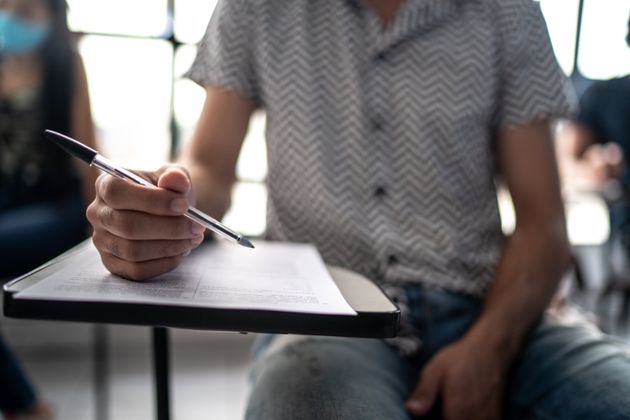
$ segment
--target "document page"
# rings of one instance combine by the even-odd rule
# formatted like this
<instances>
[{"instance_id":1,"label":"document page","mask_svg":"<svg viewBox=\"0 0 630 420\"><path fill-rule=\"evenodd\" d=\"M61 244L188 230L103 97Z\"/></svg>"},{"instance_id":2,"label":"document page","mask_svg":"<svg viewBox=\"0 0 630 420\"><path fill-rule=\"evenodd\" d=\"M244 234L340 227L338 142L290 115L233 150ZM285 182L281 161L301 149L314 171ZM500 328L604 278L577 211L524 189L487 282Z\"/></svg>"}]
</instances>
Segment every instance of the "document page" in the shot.
<instances>
[{"instance_id":1,"label":"document page","mask_svg":"<svg viewBox=\"0 0 630 420\"><path fill-rule=\"evenodd\" d=\"M23 291L16 294L15 298L104 302L129 302L166 305L301 312L324 314L356 315L335 284L315 247L311 245L263 242L257 242L254 249L244 248L230 243L219 242L196 249L176 270L146 281L138 282L123 279L108 272L101 262L99 254L92 245L86 251L73 256L59 270Z\"/></svg>"}]
</instances>

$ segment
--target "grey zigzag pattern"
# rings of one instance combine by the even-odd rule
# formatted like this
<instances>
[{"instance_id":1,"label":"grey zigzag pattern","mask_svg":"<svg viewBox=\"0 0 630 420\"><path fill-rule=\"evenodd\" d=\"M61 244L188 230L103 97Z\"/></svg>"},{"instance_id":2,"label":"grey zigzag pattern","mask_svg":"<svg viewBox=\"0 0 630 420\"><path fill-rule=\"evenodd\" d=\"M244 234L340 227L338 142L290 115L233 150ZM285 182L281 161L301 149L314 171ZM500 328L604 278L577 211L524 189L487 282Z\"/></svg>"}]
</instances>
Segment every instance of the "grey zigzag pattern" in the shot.
<instances>
[{"instance_id":1,"label":"grey zigzag pattern","mask_svg":"<svg viewBox=\"0 0 630 420\"><path fill-rule=\"evenodd\" d=\"M315 243L327 262L353 269L375 280L392 283L417 282L482 296L491 281L503 243L496 200L493 142L498 127L568 112L564 78L554 58L540 11L530 0L432 0L407 2L391 29L382 33L375 18L356 0L323 1L303 0L223 0L218 6L190 75L202 84L218 84L256 98L266 111L269 170L268 234L271 239Z\"/></svg>"}]
</instances>

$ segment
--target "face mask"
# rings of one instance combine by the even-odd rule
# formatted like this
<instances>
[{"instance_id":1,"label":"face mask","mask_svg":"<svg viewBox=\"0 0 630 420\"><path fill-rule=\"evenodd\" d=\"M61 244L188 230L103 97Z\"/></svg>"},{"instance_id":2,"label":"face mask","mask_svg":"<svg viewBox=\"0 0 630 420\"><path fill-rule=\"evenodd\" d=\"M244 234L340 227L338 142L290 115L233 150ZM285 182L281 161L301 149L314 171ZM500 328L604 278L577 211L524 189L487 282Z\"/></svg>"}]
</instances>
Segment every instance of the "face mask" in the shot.
<instances>
[{"instance_id":1,"label":"face mask","mask_svg":"<svg viewBox=\"0 0 630 420\"><path fill-rule=\"evenodd\" d=\"M33 23L9 13L0 10L0 55L17 55L31 52L43 43L47 36L49 31L49 25L41 23Z\"/></svg>"}]
</instances>

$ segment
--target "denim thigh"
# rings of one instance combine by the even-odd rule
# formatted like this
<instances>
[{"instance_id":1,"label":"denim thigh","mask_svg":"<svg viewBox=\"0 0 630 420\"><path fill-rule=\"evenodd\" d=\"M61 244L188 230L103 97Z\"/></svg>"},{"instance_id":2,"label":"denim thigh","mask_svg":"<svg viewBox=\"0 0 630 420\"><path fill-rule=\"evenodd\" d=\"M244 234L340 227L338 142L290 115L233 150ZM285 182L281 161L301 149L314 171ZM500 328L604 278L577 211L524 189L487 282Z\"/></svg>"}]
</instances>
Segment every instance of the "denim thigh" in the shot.
<instances>
[{"instance_id":1,"label":"denim thigh","mask_svg":"<svg viewBox=\"0 0 630 420\"><path fill-rule=\"evenodd\" d=\"M417 370L398 354L397 350L386 344L383 340L308 336L263 336L257 345L252 377L253 386L245 416L248 420L260 419L359 419L366 420L375 419L408 420L409 416L404 407L404 402L416 383Z\"/></svg>"},{"instance_id":2,"label":"denim thigh","mask_svg":"<svg viewBox=\"0 0 630 420\"><path fill-rule=\"evenodd\" d=\"M506 408L506 417L512 419L630 419L630 353L628 344L618 339L605 335L593 327L586 325L562 325L549 321L543 321L532 333L513 368L509 383Z\"/></svg>"},{"instance_id":3,"label":"denim thigh","mask_svg":"<svg viewBox=\"0 0 630 420\"><path fill-rule=\"evenodd\" d=\"M252 372L253 387L246 414L246 419L410 419L403 405L417 383L421 366L440 348L460 337L477 316L480 306L478 301L464 296L436 289L429 289L418 286L404 287L403 295L406 319L412 323L420 340L420 350L415 357L405 358L395 346L395 341L387 343L383 340L308 336L260 336L254 348L255 361Z\"/></svg>"}]
</instances>

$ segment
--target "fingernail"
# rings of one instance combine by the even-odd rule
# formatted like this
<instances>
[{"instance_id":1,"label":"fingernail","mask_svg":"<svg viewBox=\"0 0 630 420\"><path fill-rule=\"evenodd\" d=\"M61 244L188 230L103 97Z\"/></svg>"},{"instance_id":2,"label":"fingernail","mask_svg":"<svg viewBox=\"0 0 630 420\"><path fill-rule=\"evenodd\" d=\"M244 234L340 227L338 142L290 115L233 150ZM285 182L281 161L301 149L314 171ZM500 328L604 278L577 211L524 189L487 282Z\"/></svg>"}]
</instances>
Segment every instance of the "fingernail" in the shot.
<instances>
[{"instance_id":1,"label":"fingernail","mask_svg":"<svg viewBox=\"0 0 630 420\"><path fill-rule=\"evenodd\" d=\"M204 238L203 235L199 235L201 236L196 237L191 240L191 244L194 246L197 246L201 244L202 243Z\"/></svg>"},{"instance_id":2,"label":"fingernail","mask_svg":"<svg viewBox=\"0 0 630 420\"><path fill-rule=\"evenodd\" d=\"M191 229L193 234L197 235L202 233L205 231L205 227L204 226L197 223L192 223L192 225Z\"/></svg>"},{"instance_id":3,"label":"fingernail","mask_svg":"<svg viewBox=\"0 0 630 420\"><path fill-rule=\"evenodd\" d=\"M406 402L406 407L407 409L415 414L423 414L426 410L427 405L424 401L420 400L410 400Z\"/></svg>"},{"instance_id":4,"label":"fingernail","mask_svg":"<svg viewBox=\"0 0 630 420\"><path fill-rule=\"evenodd\" d=\"M170 206L172 211L179 213L183 213L184 212L189 208L187 200L182 198L180 198L172 200Z\"/></svg>"}]
</instances>

